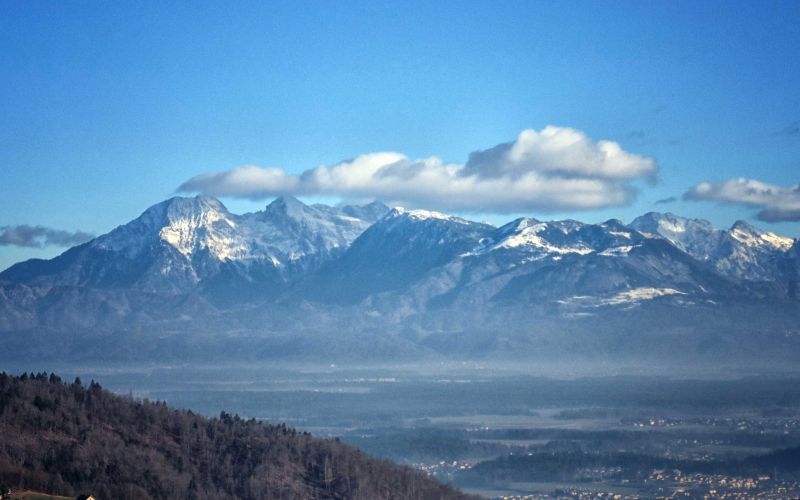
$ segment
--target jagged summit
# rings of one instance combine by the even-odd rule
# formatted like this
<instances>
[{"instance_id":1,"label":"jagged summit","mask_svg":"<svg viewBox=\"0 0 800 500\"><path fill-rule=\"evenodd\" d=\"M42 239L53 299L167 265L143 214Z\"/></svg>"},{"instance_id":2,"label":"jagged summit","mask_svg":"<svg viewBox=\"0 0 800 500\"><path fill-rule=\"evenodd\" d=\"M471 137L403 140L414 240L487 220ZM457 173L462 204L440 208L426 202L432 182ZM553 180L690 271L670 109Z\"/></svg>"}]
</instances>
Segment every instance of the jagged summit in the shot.
<instances>
[{"instance_id":1,"label":"jagged summit","mask_svg":"<svg viewBox=\"0 0 800 500\"><path fill-rule=\"evenodd\" d=\"M378 200L362 205L356 205L350 204L339 207L340 212L352 217L373 223L385 216L390 210L388 206Z\"/></svg>"},{"instance_id":2,"label":"jagged summit","mask_svg":"<svg viewBox=\"0 0 800 500\"><path fill-rule=\"evenodd\" d=\"M779 236L762 230L744 221L736 221L729 230L715 229L709 221L701 219L689 219L669 213L664 214L652 212L635 219L629 226L635 229L647 233L656 234L668 240L680 249L700 261L708 263L725 276L756 281L772 281L781 274L781 261L776 256L790 250L792 243L792 239Z\"/></svg>"},{"instance_id":3,"label":"jagged summit","mask_svg":"<svg viewBox=\"0 0 800 500\"><path fill-rule=\"evenodd\" d=\"M542 222L534 218L520 217L498 228L495 234L501 237L509 235L516 232L520 232L528 229L541 227Z\"/></svg>"},{"instance_id":4,"label":"jagged summit","mask_svg":"<svg viewBox=\"0 0 800 500\"><path fill-rule=\"evenodd\" d=\"M765 231L752 225L745 221L739 220L734 223L729 232L732 237L750 246L765 246L784 251L790 249L793 244L794 240L790 238L780 236L774 233Z\"/></svg>"},{"instance_id":5,"label":"jagged summit","mask_svg":"<svg viewBox=\"0 0 800 500\"><path fill-rule=\"evenodd\" d=\"M707 244L716 245L721 232L713 227L709 221L702 219L695 219L683 217L670 213L650 212L642 216L635 218L629 226L643 233L648 233L664 237L683 250L699 257L703 256L703 252ZM698 248L697 243L702 243Z\"/></svg>"},{"instance_id":6,"label":"jagged summit","mask_svg":"<svg viewBox=\"0 0 800 500\"><path fill-rule=\"evenodd\" d=\"M16 281L107 288L125 287L149 291L185 292L218 282L221 275L229 283L260 281L283 282L315 269L342 251L371 223L342 213L338 209L321 210L305 204L293 197L280 197L268 205L264 211L241 215L232 214L218 199L208 196L174 197L149 207L138 218L54 259L51 264L43 265L36 261L16 265L2 274Z\"/></svg>"},{"instance_id":7,"label":"jagged summit","mask_svg":"<svg viewBox=\"0 0 800 500\"><path fill-rule=\"evenodd\" d=\"M285 195L274 199L272 202L267 205L263 213L267 217L276 215L280 215L295 219L299 219L316 210L312 207L305 204L293 196Z\"/></svg>"},{"instance_id":8,"label":"jagged summit","mask_svg":"<svg viewBox=\"0 0 800 500\"><path fill-rule=\"evenodd\" d=\"M222 202L211 196L203 195L199 195L195 197L184 197L176 196L154 205L145 210L137 220L143 221L150 221L163 224L167 221L172 221L185 218L196 217L203 213L216 212L227 214L229 213L227 209Z\"/></svg>"},{"instance_id":9,"label":"jagged summit","mask_svg":"<svg viewBox=\"0 0 800 500\"><path fill-rule=\"evenodd\" d=\"M760 234L766 232L743 220L736 220L732 225L730 229L732 231L737 230L754 234Z\"/></svg>"},{"instance_id":10,"label":"jagged summit","mask_svg":"<svg viewBox=\"0 0 800 500\"><path fill-rule=\"evenodd\" d=\"M713 229L713 225L708 221L704 219L683 217L670 212L660 212L650 211L634 219L636 225L652 224L654 227L660 224L666 226L669 224L675 225L677 227L681 227L689 223Z\"/></svg>"},{"instance_id":11,"label":"jagged summit","mask_svg":"<svg viewBox=\"0 0 800 500\"><path fill-rule=\"evenodd\" d=\"M170 244L185 255L190 255L195 250L196 238L194 233L198 227L208 227L216 224L235 225L233 217L218 199L208 196L197 196L195 197L174 197L149 207L137 218L127 224L118 227L109 233L99 237L90 243L93 248L117 252L124 252L129 256L134 256L153 245L156 240L161 240Z\"/></svg>"}]
</instances>

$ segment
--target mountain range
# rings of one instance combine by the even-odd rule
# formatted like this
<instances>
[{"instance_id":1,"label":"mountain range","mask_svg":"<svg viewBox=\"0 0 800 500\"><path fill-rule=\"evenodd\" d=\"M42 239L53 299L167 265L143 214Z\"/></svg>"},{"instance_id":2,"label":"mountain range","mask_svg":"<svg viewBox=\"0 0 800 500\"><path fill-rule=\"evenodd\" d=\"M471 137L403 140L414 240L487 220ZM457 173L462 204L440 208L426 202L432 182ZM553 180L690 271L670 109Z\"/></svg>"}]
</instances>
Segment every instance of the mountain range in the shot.
<instances>
[{"instance_id":1,"label":"mountain range","mask_svg":"<svg viewBox=\"0 0 800 500\"><path fill-rule=\"evenodd\" d=\"M18 357L130 359L385 359L432 360L445 359L538 360L581 359L642 363L681 360L689 363L758 362L790 365L800 346L800 303L796 289L800 272L800 241L770 233L740 220L727 230L714 228L708 221L650 212L627 224L613 219L599 224L519 218L499 227L431 211L390 208L378 202L348 206L307 205L292 197L277 198L262 211L240 215L232 213L216 198L201 196L193 198L172 198L149 208L138 218L50 260L33 259L14 265L0 273L0 347Z\"/></svg>"}]
</instances>

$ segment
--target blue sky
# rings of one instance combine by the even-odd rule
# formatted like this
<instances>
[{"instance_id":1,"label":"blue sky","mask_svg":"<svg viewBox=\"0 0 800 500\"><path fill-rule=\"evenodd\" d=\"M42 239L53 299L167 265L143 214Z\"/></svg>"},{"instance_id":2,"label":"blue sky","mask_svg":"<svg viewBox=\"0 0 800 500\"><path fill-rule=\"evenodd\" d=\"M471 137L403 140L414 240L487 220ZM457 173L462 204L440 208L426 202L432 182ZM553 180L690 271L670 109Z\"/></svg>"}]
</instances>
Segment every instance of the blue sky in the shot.
<instances>
[{"instance_id":1,"label":"blue sky","mask_svg":"<svg viewBox=\"0 0 800 500\"><path fill-rule=\"evenodd\" d=\"M0 187L0 227L24 224L99 234L131 219L197 175L248 165L279 168L291 175L372 152L396 151L411 159L438 157L445 162L466 163L471 152L514 141L524 129L539 131L550 125L578 130L592 141L611 140L630 153L653 159L659 166L655 184L633 177L624 184L639 191L634 200L593 210L526 208L523 213L545 219L571 217L594 222L613 217L627 221L646 211L659 210L708 219L722 227L742 218L779 233L800 237L800 224L794 219L770 224L755 218L762 205L745 204L726 190L728 203L680 200L682 195L703 181L715 184L740 177L789 190L800 181L800 29L800 2L302 2L60 2L14 1L0 3ZM50 257L64 247L31 248L1 245L0 268L29 257ZM225 197L221 199L235 212L257 210L269 201ZM510 220L516 213L477 213L461 207L461 213L496 222ZM678 202L655 204L675 196Z\"/></svg>"}]
</instances>

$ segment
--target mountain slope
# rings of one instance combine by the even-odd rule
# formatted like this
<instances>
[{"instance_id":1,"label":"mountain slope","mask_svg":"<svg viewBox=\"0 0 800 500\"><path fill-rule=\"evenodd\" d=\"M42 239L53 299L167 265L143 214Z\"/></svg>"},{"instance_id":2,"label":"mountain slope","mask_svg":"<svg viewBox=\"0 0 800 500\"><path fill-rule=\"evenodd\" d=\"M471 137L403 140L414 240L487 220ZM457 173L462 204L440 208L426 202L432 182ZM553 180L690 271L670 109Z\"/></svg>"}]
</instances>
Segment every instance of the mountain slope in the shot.
<instances>
[{"instance_id":1,"label":"mountain slope","mask_svg":"<svg viewBox=\"0 0 800 500\"><path fill-rule=\"evenodd\" d=\"M349 304L358 302L370 295L389 290L398 290L413 283L426 273L449 262L460 254L475 248L494 228L488 225L469 221L435 212L395 208L357 238L340 259L333 261L295 293L321 301Z\"/></svg>"},{"instance_id":2,"label":"mountain slope","mask_svg":"<svg viewBox=\"0 0 800 500\"><path fill-rule=\"evenodd\" d=\"M601 224L585 224L575 221L540 222L534 219L518 219L496 230L472 251L462 254L415 285L411 292L418 301L427 298L429 306L464 310L500 302L508 306L533 308L544 305L550 305L549 315L556 315L563 309L570 310L603 306L626 306L633 303L665 296L684 297L689 295L706 299L733 294L739 289L736 283L707 269L700 263L661 238L652 238L626 227L619 221L611 220ZM396 297L386 303L398 302Z\"/></svg>"}]
</instances>

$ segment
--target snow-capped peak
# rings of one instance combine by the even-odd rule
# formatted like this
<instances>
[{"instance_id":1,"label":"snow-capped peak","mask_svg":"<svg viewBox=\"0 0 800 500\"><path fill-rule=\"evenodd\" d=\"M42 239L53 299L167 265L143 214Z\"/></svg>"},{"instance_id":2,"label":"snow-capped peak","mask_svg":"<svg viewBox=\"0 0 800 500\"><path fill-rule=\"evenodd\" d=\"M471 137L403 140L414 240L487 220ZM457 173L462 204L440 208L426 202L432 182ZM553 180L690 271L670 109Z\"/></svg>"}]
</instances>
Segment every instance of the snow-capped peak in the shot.
<instances>
[{"instance_id":1,"label":"snow-capped peak","mask_svg":"<svg viewBox=\"0 0 800 500\"><path fill-rule=\"evenodd\" d=\"M793 241L791 238L783 237L771 232L767 232L755 227L744 221L739 220L734 223L729 232L732 237L744 244L748 246L767 246L782 251L787 251L792 247Z\"/></svg>"},{"instance_id":2,"label":"snow-capped peak","mask_svg":"<svg viewBox=\"0 0 800 500\"><path fill-rule=\"evenodd\" d=\"M671 213L664 213L650 212L633 220L629 227L648 235L657 235L669 240L672 244L696 258L703 261L711 258L720 244L722 233L714 228L710 222L702 219L692 219L678 216Z\"/></svg>"},{"instance_id":3,"label":"snow-capped peak","mask_svg":"<svg viewBox=\"0 0 800 500\"><path fill-rule=\"evenodd\" d=\"M241 215L231 214L219 200L208 196L198 196L193 198L175 197L150 207L138 218L93 241L91 245L99 250L121 252L132 260L155 254L160 247L172 248L189 261L201 260L212 267L224 261L238 262L249 266L253 263L263 263L270 266L281 266L311 256L325 256L345 248L371 224L329 206L326 210L309 206L292 197L281 197L269 204L264 211ZM163 264L163 273L177 266L168 260Z\"/></svg>"},{"instance_id":4,"label":"snow-capped peak","mask_svg":"<svg viewBox=\"0 0 800 500\"><path fill-rule=\"evenodd\" d=\"M635 219L629 226L643 232L659 234L670 239L680 240L687 233L691 235L702 234L709 234L715 231L714 227L709 221L702 219L692 219L679 216L669 212L665 213L649 212Z\"/></svg>"},{"instance_id":5,"label":"snow-capped peak","mask_svg":"<svg viewBox=\"0 0 800 500\"><path fill-rule=\"evenodd\" d=\"M140 217L133 222L139 222L151 224L157 226L162 226L172 221L201 217L205 214L215 212L221 214L229 214L227 208L217 199L210 196L201 195L194 197L174 197L149 207Z\"/></svg>"},{"instance_id":6,"label":"snow-capped peak","mask_svg":"<svg viewBox=\"0 0 800 500\"><path fill-rule=\"evenodd\" d=\"M278 197L269 204L268 204L263 212L266 217L275 216L285 216L294 219L300 219L306 216L310 212L316 210L312 207L306 205L295 197L289 195Z\"/></svg>"},{"instance_id":7,"label":"snow-capped peak","mask_svg":"<svg viewBox=\"0 0 800 500\"><path fill-rule=\"evenodd\" d=\"M439 212L424 210L410 210L405 213L411 218L422 220L431 219L450 220L454 219L454 218Z\"/></svg>"},{"instance_id":8,"label":"snow-capped peak","mask_svg":"<svg viewBox=\"0 0 800 500\"><path fill-rule=\"evenodd\" d=\"M435 220L441 220L459 223L462 224L472 224L472 222L461 218L444 214L439 212L419 209L407 209L399 206L397 207L393 207L385 217L388 219L402 217L416 221Z\"/></svg>"},{"instance_id":9,"label":"snow-capped peak","mask_svg":"<svg viewBox=\"0 0 800 500\"><path fill-rule=\"evenodd\" d=\"M191 258L196 251L205 248L219 260L226 260L233 254L231 233L236 229L237 224L235 219L219 201L208 197L196 199L194 204L178 203L171 205L168 211L168 221L159 231L161 240L172 246L187 258Z\"/></svg>"},{"instance_id":10,"label":"snow-capped peak","mask_svg":"<svg viewBox=\"0 0 800 500\"><path fill-rule=\"evenodd\" d=\"M436 212L423 210L410 210L399 206L393 207L389 215L395 217L404 215L410 218L421 219L419 220L432 218L441 219L448 219L449 217L444 214Z\"/></svg>"},{"instance_id":11,"label":"snow-capped peak","mask_svg":"<svg viewBox=\"0 0 800 500\"><path fill-rule=\"evenodd\" d=\"M794 242L790 239L761 230L744 221L737 221L728 231L715 229L708 221L697 219L689 219L670 214L661 214L651 212L634 220L629 226L645 233L657 234L668 240L677 247L698 260L710 263L718 272L733 277L761 281L774 279L780 272L776 257L789 250Z\"/></svg>"},{"instance_id":12,"label":"snow-capped peak","mask_svg":"<svg viewBox=\"0 0 800 500\"><path fill-rule=\"evenodd\" d=\"M191 198L174 197L152 206L147 209L136 219L127 224L118 227L109 233L92 241L92 247L110 251L121 251L132 257L151 247L157 240L162 240L171 245L184 255L191 255L197 228L218 225L235 226L234 218L223 204L215 198L207 196L199 196Z\"/></svg>"}]
</instances>

